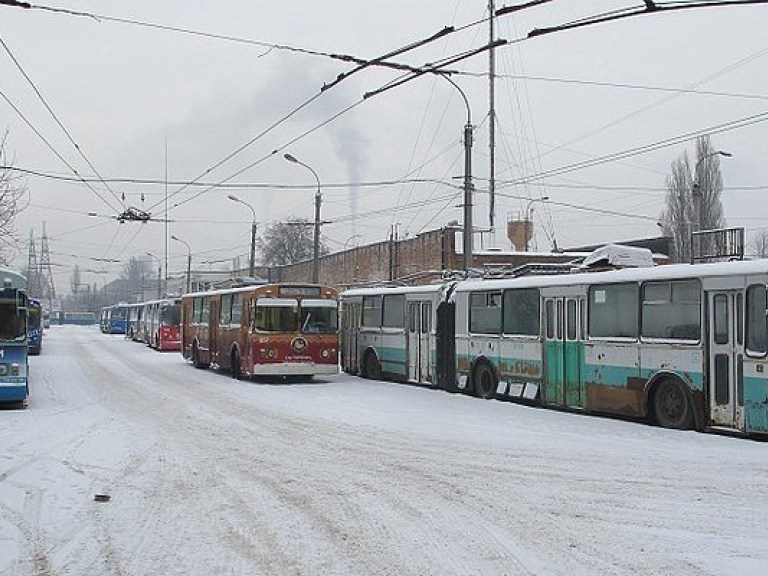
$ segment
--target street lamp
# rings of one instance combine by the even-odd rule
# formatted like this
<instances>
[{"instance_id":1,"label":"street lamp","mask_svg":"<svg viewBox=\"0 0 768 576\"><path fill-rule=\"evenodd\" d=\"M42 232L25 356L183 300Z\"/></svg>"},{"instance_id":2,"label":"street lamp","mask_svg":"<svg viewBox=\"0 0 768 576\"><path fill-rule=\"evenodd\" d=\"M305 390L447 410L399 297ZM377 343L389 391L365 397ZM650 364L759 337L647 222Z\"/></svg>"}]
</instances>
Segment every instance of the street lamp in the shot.
<instances>
[{"instance_id":1,"label":"street lamp","mask_svg":"<svg viewBox=\"0 0 768 576\"><path fill-rule=\"evenodd\" d=\"M345 240L343 247L344 250L346 250L348 243L352 240L356 238L362 238L362 235L360 234L354 234Z\"/></svg>"},{"instance_id":2,"label":"street lamp","mask_svg":"<svg viewBox=\"0 0 768 576\"><path fill-rule=\"evenodd\" d=\"M249 276L254 279L255 275L255 253L256 233L257 227L255 210L251 204L231 194L226 197L234 202L236 202L247 206L251 210L252 214L251 239L249 269Z\"/></svg>"},{"instance_id":3,"label":"street lamp","mask_svg":"<svg viewBox=\"0 0 768 576\"><path fill-rule=\"evenodd\" d=\"M530 232L526 229L526 236L525 251L528 252L530 239L533 235L533 231L532 214L534 209L533 204L537 202L545 202L549 200L549 196L542 196L541 198L537 198L529 200L526 207L525 214L526 228L531 227L530 228Z\"/></svg>"},{"instance_id":4,"label":"street lamp","mask_svg":"<svg viewBox=\"0 0 768 576\"><path fill-rule=\"evenodd\" d=\"M162 272L162 264L160 259L151 252L146 252L147 255L157 260L158 264L157 288L157 297L161 299L162 293L162 286L161 282Z\"/></svg>"},{"instance_id":5,"label":"street lamp","mask_svg":"<svg viewBox=\"0 0 768 576\"><path fill-rule=\"evenodd\" d=\"M458 90L464 102L467 113L467 122L464 128L463 136L464 158L463 206L464 210L463 241L463 267L466 272L473 266L473 195L472 172L472 159L473 129L471 117L471 110L468 98L458 84L445 74L437 75L446 80Z\"/></svg>"},{"instance_id":6,"label":"street lamp","mask_svg":"<svg viewBox=\"0 0 768 576\"><path fill-rule=\"evenodd\" d=\"M188 253L187 265L186 280L186 292L189 293L191 289L191 249L189 244L183 240L174 235L171 235L171 239L178 242L183 244L187 247Z\"/></svg>"},{"instance_id":7,"label":"street lamp","mask_svg":"<svg viewBox=\"0 0 768 576\"><path fill-rule=\"evenodd\" d=\"M731 153L722 150L718 150L709 153L703 156L696 162L694 170L692 188L691 192L692 196L694 214L693 223L694 231L700 231L702 224L702 212L701 207L702 195L699 183L699 166L706 160L711 157L717 156L732 157Z\"/></svg>"},{"instance_id":8,"label":"street lamp","mask_svg":"<svg viewBox=\"0 0 768 576\"><path fill-rule=\"evenodd\" d=\"M288 161L300 165L311 171L315 178L317 183L317 188L315 196L315 213L314 226L313 255L312 282L316 284L319 283L319 260L320 222L321 196L320 181L316 171L306 164L296 158L290 154L286 153L283 157Z\"/></svg>"}]
</instances>

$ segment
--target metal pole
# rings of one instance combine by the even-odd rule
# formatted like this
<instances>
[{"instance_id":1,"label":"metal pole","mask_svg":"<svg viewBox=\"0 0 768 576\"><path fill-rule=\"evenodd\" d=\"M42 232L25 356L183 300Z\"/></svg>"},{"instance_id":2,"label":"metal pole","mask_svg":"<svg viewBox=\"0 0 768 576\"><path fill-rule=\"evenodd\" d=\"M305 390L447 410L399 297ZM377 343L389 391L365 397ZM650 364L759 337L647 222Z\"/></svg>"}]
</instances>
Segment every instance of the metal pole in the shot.
<instances>
[{"instance_id":1,"label":"metal pole","mask_svg":"<svg viewBox=\"0 0 768 576\"><path fill-rule=\"evenodd\" d=\"M489 225L493 239L495 226L495 125L496 121L495 100L495 46L489 50L489 153L490 157L489 168ZM489 42L492 47L495 41L495 4L494 0L489 0L488 6L489 14L489 31L490 37Z\"/></svg>"},{"instance_id":2,"label":"metal pole","mask_svg":"<svg viewBox=\"0 0 768 576\"><path fill-rule=\"evenodd\" d=\"M250 261L250 277L253 278L255 277L255 249L256 237L257 225L254 219L252 223L251 236Z\"/></svg>"},{"instance_id":3,"label":"metal pole","mask_svg":"<svg viewBox=\"0 0 768 576\"><path fill-rule=\"evenodd\" d=\"M187 271L186 278L186 293L189 293L191 290L191 251L188 251Z\"/></svg>"},{"instance_id":4,"label":"metal pole","mask_svg":"<svg viewBox=\"0 0 768 576\"><path fill-rule=\"evenodd\" d=\"M315 197L315 212L314 227L313 250L312 283L319 283L319 258L320 236L320 229L321 221L320 217L321 201L321 188L319 176L315 170L307 164L299 160L291 154L285 153L284 158L288 161L300 165L312 172L316 180L317 186Z\"/></svg>"},{"instance_id":5,"label":"metal pole","mask_svg":"<svg viewBox=\"0 0 768 576\"><path fill-rule=\"evenodd\" d=\"M321 192L320 194L319 182L318 185L318 189L315 198L315 215L314 228L313 251L313 263L312 280L315 284L319 283L319 252L320 230Z\"/></svg>"},{"instance_id":6,"label":"metal pole","mask_svg":"<svg viewBox=\"0 0 768 576\"><path fill-rule=\"evenodd\" d=\"M469 122L465 125L464 134L465 168L464 179L464 220L463 243L463 267L465 271L469 270L473 265L473 240L472 236L473 226L472 218L473 214L472 198L473 194L471 154L473 135L473 125Z\"/></svg>"}]
</instances>

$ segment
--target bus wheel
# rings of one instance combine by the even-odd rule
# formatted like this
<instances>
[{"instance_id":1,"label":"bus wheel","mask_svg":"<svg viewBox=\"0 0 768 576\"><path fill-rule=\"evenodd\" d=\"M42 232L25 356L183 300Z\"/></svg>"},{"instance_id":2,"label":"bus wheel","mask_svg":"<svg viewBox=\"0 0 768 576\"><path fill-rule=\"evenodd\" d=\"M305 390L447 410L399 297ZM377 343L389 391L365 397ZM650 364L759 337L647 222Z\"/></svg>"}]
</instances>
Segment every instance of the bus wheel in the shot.
<instances>
[{"instance_id":1,"label":"bus wheel","mask_svg":"<svg viewBox=\"0 0 768 576\"><path fill-rule=\"evenodd\" d=\"M230 361L230 369L232 377L237 380L242 380L241 359L239 351L237 348L234 348L231 354Z\"/></svg>"},{"instance_id":2,"label":"bus wheel","mask_svg":"<svg viewBox=\"0 0 768 576\"><path fill-rule=\"evenodd\" d=\"M693 426L693 414L691 406L687 396L682 386L673 380L668 379L661 382L657 387L654 393L653 399L654 415L657 423L661 426L666 428L681 429L691 429Z\"/></svg>"},{"instance_id":3,"label":"bus wheel","mask_svg":"<svg viewBox=\"0 0 768 576\"><path fill-rule=\"evenodd\" d=\"M473 378L474 390L476 396L485 399L490 399L495 396L497 385L496 376L491 366L486 361L481 361L474 370Z\"/></svg>"},{"instance_id":4,"label":"bus wheel","mask_svg":"<svg viewBox=\"0 0 768 576\"><path fill-rule=\"evenodd\" d=\"M379 380L381 379L381 367L376 355L372 351L368 351L364 358L363 376L368 379Z\"/></svg>"}]
</instances>

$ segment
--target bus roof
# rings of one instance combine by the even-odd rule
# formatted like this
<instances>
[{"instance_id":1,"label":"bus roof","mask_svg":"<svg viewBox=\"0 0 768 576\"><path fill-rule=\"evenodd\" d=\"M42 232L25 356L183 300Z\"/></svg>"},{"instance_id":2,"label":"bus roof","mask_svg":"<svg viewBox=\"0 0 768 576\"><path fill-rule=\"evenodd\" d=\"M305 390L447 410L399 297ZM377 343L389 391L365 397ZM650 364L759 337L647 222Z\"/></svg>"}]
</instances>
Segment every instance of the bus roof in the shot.
<instances>
[{"instance_id":1,"label":"bus roof","mask_svg":"<svg viewBox=\"0 0 768 576\"><path fill-rule=\"evenodd\" d=\"M586 285L601 283L636 282L654 280L690 279L742 275L768 275L768 259L761 260L690 264L678 264L662 265L649 268L632 268L595 272L579 272L570 274L538 276L523 276L515 278L490 280L472 280L457 282L456 292L461 292L474 290L575 285Z\"/></svg>"},{"instance_id":2,"label":"bus roof","mask_svg":"<svg viewBox=\"0 0 768 576\"><path fill-rule=\"evenodd\" d=\"M27 281L26 277L19 273L6 268L0 268L0 289L5 288L7 282L11 283L9 287L19 290L27 290Z\"/></svg>"},{"instance_id":3,"label":"bus roof","mask_svg":"<svg viewBox=\"0 0 768 576\"><path fill-rule=\"evenodd\" d=\"M363 288L355 288L347 290L341 293L342 298L350 297L371 296L383 294L390 294L437 293L441 291L447 282L445 283L411 286L386 286Z\"/></svg>"},{"instance_id":4,"label":"bus roof","mask_svg":"<svg viewBox=\"0 0 768 576\"><path fill-rule=\"evenodd\" d=\"M208 291L190 293L182 295L182 299L187 299L195 297L218 295L234 293L254 293L266 295L272 293L279 295L282 289L295 289L310 288L319 290L319 294L291 294L292 297L301 296L315 298L332 295L336 296L338 293L337 289L326 285L302 283L273 283L271 284L263 284L249 285L232 288L225 288Z\"/></svg>"}]
</instances>

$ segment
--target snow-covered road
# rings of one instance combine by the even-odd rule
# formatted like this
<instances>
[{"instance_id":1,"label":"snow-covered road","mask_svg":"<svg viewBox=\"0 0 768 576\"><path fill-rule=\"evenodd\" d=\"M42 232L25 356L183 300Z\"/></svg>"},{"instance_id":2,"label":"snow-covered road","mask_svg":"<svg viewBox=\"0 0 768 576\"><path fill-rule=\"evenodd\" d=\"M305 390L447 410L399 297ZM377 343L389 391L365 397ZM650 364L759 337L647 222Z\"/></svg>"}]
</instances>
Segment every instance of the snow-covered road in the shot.
<instances>
[{"instance_id":1,"label":"snow-covered road","mask_svg":"<svg viewBox=\"0 0 768 576\"><path fill-rule=\"evenodd\" d=\"M176 353L158 353L118 336L103 336L94 328L54 327L47 332L42 356L30 359L32 393L27 410L0 410L0 574L5 575L500 575L707 574L768 575L768 443L660 429L642 424L538 409L341 375L304 384L270 384L236 381L224 374L195 370ZM94 501L96 493L112 497L106 502Z\"/></svg>"}]
</instances>

